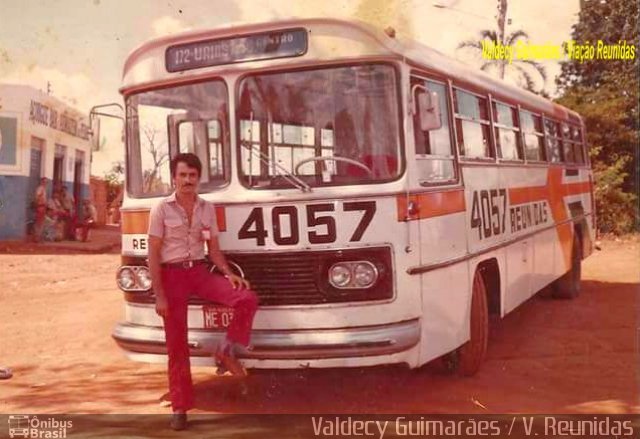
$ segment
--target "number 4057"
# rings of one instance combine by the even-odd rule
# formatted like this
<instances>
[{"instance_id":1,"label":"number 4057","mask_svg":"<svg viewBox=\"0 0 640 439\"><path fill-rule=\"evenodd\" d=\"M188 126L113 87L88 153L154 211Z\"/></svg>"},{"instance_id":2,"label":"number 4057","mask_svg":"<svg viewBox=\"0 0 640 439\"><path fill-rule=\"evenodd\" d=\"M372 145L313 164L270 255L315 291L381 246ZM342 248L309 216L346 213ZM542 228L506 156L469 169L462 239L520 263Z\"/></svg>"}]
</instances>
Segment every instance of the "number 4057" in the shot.
<instances>
[{"instance_id":1,"label":"number 4057","mask_svg":"<svg viewBox=\"0 0 640 439\"><path fill-rule=\"evenodd\" d=\"M306 211L307 225L301 232L298 210L296 206L275 206L271 211L272 229L271 234L276 245L294 245L300 243L300 234L306 232L310 244L323 244L335 242L337 238L337 229L334 203L306 205ZM251 212L238 232L238 239L255 239L258 246L265 246L269 231L265 228L264 211L263 207L255 207ZM350 237L351 242L360 241L372 220L376 210L376 201L359 201L357 202L345 202L342 206L343 212L361 211L362 215L358 225ZM283 217L287 217L291 232L285 235L281 226Z\"/></svg>"}]
</instances>

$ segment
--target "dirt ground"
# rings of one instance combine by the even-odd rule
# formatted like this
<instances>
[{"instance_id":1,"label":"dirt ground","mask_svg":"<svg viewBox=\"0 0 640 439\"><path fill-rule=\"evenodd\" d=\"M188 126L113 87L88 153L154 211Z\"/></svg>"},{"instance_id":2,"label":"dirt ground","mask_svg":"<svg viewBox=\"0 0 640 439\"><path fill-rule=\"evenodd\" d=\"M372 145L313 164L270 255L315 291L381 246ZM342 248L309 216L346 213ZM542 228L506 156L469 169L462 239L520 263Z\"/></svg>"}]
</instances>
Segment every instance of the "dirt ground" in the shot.
<instances>
[{"instance_id":1,"label":"dirt ground","mask_svg":"<svg viewBox=\"0 0 640 439\"><path fill-rule=\"evenodd\" d=\"M249 394L242 397L234 378L218 378L208 368L193 368L197 397L195 413L608 413L640 413L638 363L639 259L640 243L637 238L619 241L604 240L601 248L583 264L583 291L575 301L558 301L537 295L493 327L486 363L475 377L462 379L446 375L431 366L413 372L396 366L345 370L285 371L257 371L248 378ZM78 253L74 248L0 245L0 365L12 367L15 377L0 382L0 413L167 413L165 366L129 362L111 339L111 330L123 313L122 297L113 279L120 260L116 246L107 254Z\"/></svg>"}]
</instances>

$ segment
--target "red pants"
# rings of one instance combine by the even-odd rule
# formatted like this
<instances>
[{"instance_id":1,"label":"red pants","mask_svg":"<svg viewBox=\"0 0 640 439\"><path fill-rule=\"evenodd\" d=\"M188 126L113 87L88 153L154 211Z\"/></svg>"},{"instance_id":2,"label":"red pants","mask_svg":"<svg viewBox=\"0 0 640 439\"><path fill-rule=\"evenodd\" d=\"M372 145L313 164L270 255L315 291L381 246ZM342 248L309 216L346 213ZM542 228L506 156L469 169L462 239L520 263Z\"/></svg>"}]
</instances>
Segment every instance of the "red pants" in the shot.
<instances>
[{"instance_id":1,"label":"red pants","mask_svg":"<svg viewBox=\"0 0 640 439\"><path fill-rule=\"evenodd\" d=\"M258 302L256 294L250 290L235 290L227 279L218 274L211 274L208 270L206 265L197 265L189 269L162 267L162 280L168 303L168 317L164 318L164 326L168 355L168 365L169 385L172 407L174 411L191 409L193 405L193 387L191 377L189 352L187 334L187 308L189 295L193 293L206 300L233 307L234 315L227 332L227 337L229 341L245 346L249 344L251 329Z\"/></svg>"}]
</instances>

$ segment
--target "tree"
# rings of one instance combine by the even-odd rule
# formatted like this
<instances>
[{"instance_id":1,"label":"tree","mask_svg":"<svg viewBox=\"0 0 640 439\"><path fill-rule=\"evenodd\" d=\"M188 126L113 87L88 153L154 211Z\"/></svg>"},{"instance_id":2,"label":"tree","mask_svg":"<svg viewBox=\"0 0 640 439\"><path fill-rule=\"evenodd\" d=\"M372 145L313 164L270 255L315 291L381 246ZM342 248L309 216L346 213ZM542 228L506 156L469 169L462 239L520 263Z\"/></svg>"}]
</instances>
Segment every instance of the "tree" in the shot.
<instances>
[{"instance_id":1,"label":"tree","mask_svg":"<svg viewBox=\"0 0 640 439\"><path fill-rule=\"evenodd\" d=\"M153 164L153 169L144 172L144 184L145 192L152 192L158 189L162 184L161 176L158 175L160 169L169 159L168 151L165 142L161 142L160 144L156 144L156 138L158 131L153 127L147 127L143 128L143 133L147 141L146 148L152 158Z\"/></svg>"},{"instance_id":2,"label":"tree","mask_svg":"<svg viewBox=\"0 0 640 439\"><path fill-rule=\"evenodd\" d=\"M519 76L524 82L524 88L535 93L540 93L541 89L536 89L536 84L531 73L536 70L544 83L547 78L546 70L541 64L532 60L524 59L513 59L511 63L506 59L490 59L484 61L480 69L486 71L497 70L499 78L504 79L505 73L508 67L514 69ZM519 40L528 41L529 37L527 33L521 30L515 31L506 36L506 38L500 39L497 31L485 29L480 31L480 40L469 40L461 42L457 49L470 48L482 53L483 49L483 41L487 41L493 45L514 46Z\"/></svg>"},{"instance_id":3,"label":"tree","mask_svg":"<svg viewBox=\"0 0 640 439\"><path fill-rule=\"evenodd\" d=\"M546 95L542 90L547 79L546 69L539 63L532 60L524 59L513 59L510 64L508 59L502 58L497 59L485 59L481 66L481 70L489 72L493 70L497 70L499 79L504 79L507 68L513 69L520 79L524 81L523 87L532 92ZM497 23L497 30L485 29L480 31L480 40L467 40L460 43L457 48L460 49L468 48L480 55L483 53L483 42L488 43L494 46L509 46L513 47L518 41L528 42L529 38L528 34L522 30L517 30L505 36L505 25L507 9L507 0L500 0L498 4L498 12L496 17ZM537 89L531 72L536 72L541 78L543 83L543 87Z\"/></svg>"},{"instance_id":4,"label":"tree","mask_svg":"<svg viewBox=\"0 0 640 439\"><path fill-rule=\"evenodd\" d=\"M112 162L112 167L109 172L105 173L104 177L107 184L107 203L110 204L119 196L123 188L124 172L125 170L123 161Z\"/></svg>"},{"instance_id":5,"label":"tree","mask_svg":"<svg viewBox=\"0 0 640 439\"><path fill-rule=\"evenodd\" d=\"M582 115L585 120L587 139L596 179L596 201L601 231L617 233L627 232L637 227L637 182L639 130L638 91L640 87L638 45L638 3L634 0L584 1L577 22L573 27L572 40L579 44L627 44L636 46L635 59L595 59L582 61L570 58L562 63L561 73L556 81L561 95L557 101Z\"/></svg>"}]
</instances>

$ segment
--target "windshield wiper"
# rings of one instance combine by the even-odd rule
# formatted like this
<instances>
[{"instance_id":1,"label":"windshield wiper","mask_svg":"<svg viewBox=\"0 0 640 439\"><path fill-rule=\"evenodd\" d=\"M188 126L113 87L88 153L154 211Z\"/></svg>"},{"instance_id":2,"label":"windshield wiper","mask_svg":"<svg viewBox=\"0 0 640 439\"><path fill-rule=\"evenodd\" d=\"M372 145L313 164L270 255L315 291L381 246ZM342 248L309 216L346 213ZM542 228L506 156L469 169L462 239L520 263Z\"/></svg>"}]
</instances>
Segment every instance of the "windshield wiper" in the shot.
<instances>
[{"instance_id":1,"label":"windshield wiper","mask_svg":"<svg viewBox=\"0 0 640 439\"><path fill-rule=\"evenodd\" d=\"M276 170L280 171L278 174L285 180L303 192L311 192L311 186L295 175L289 172L287 169L275 162L271 162L268 156L261 152L254 149L250 141L241 141L241 144L251 152L251 154L258 158L262 164L269 166L274 166ZM249 174L250 184L251 184L252 174Z\"/></svg>"},{"instance_id":2,"label":"windshield wiper","mask_svg":"<svg viewBox=\"0 0 640 439\"><path fill-rule=\"evenodd\" d=\"M241 140L241 145L249 150L251 154L259 159L261 163L266 165L268 167L273 166L274 170L280 171L279 175L286 181L303 192L311 192L311 186L279 164L275 160L275 156L273 161L269 161L269 156L258 150L255 150L250 140ZM253 127L253 112L250 112L249 139L253 139L252 131ZM249 184L251 187L253 175L250 168L249 171Z\"/></svg>"}]
</instances>

